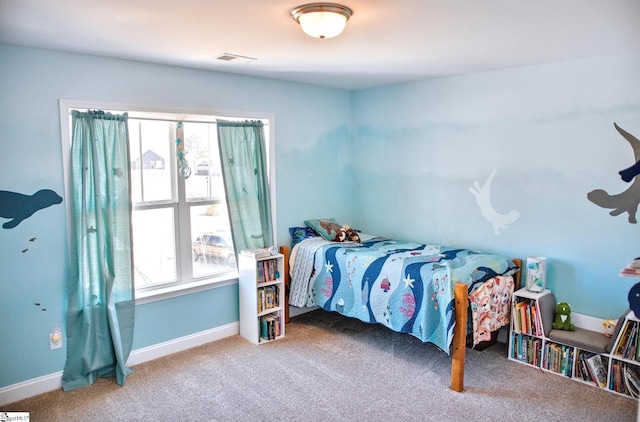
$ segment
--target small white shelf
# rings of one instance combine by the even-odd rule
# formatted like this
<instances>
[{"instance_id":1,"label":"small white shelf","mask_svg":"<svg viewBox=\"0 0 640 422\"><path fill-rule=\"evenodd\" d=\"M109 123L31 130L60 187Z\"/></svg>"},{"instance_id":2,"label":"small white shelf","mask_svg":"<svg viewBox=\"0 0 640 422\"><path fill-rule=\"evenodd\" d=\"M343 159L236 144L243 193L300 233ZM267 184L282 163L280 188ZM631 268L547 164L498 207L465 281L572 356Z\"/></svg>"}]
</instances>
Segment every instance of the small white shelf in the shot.
<instances>
[{"instance_id":1,"label":"small white shelf","mask_svg":"<svg viewBox=\"0 0 640 422\"><path fill-rule=\"evenodd\" d=\"M239 272L240 325L240 335L255 344L262 344L285 337L285 314L284 257L280 254L259 258L239 254L238 268ZM259 297L261 290L269 290L268 295L275 305L260 310Z\"/></svg>"}]
</instances>

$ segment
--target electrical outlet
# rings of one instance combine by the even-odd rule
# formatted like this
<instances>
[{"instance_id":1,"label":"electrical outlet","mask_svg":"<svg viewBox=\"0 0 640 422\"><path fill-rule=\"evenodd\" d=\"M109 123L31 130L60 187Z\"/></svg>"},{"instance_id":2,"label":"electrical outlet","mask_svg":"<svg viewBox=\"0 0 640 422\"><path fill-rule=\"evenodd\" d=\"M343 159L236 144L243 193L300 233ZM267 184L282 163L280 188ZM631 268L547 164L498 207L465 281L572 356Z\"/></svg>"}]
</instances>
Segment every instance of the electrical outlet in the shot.
<instances>
[{"instance_id":1,"label":"electrical outlet","mask_svg":"<svg viewBox=\"0 0 640 422\"><path fill-rule=\"evenodd\" d=\"M53 350L62 348L62 335L61 331L59 327L55 327L50 333L50 349Z\"/></svg>"}]
</instances>

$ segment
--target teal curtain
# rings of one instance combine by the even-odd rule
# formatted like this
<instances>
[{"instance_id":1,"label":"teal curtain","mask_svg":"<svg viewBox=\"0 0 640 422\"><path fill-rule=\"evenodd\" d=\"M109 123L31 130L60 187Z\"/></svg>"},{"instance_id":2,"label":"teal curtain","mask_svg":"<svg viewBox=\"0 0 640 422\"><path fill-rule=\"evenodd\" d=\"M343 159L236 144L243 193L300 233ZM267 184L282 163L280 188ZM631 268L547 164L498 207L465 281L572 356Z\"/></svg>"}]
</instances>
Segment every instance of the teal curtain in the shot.
<instances>
[{"instance_id":1,"label":"teal curtain","mask_svg":"<svg viewBox=\"0 0 640 422\"><path fill-rule=\"evenodd\" d=\"M266 149L263 123L259 121L245 121L239 122L217 121L218 139L228 207L230 216L233 239L236 251L251 248L267 247L273 245L273 235L271 215L270 194L268 179Z\"/></svg>"},{"instance_id":2,"label":"teal curtain","mask_svg":"<svg viewBox=\"0 0 640 422\"><path fill-rule=\"evenodd\" d=\"M124 366L132 347L134 320L134 290L132 273L127 114L115 115L99 111L80 112L73 110L72 114L71 187L71 268L68 303L67 332L67 357L61 385L65 391L90 385L99 377L115 376L118 384L124 385L126 378L133 370Z\"/></svg>"}]
</instances>

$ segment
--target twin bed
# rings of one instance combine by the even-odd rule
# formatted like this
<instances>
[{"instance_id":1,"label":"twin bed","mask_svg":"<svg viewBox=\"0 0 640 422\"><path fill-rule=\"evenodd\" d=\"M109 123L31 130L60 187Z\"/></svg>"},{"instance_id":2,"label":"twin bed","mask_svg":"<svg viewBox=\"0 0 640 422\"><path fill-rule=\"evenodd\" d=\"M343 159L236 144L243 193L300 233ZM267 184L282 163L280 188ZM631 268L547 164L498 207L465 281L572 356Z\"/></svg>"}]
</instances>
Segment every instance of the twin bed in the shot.
<instances>
[{"instance_id":1,"label":"twin bed","mask_svg":"<svg viewBox=\"0 0 640 422\"><path fill-rule=\"evenodd\" d=\"M511 296L515 288L519 287L521 261L508 259L499 255L464 249L430 245L359 234L330 220L307 220L307 227L296 227L289 229L293 239L291 251L287 245L279 247L285 258L287 290L287 303L297 307L316 306L370 323L379 323L397 332L410 334L425 342L434 344L452 357L451 389L459 392L463 390L465 347L469 344L480 348L494 341L499 328L508 324Z\"/></svg>"}]
</instances>

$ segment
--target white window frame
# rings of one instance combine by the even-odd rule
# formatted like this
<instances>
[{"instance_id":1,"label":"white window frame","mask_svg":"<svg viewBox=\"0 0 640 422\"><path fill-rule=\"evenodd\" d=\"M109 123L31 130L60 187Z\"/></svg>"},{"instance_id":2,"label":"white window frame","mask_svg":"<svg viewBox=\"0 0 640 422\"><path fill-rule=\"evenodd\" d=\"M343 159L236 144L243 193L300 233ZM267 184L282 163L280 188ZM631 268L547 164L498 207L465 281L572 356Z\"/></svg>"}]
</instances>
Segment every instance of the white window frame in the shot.
<instances>
[{"instance_id":1,"label":"white window frame","mask_svg":"<svg viewBox=\"0 0 640 422\"><path fill-rule=\"evenodd\" d=\"M271 204L273 234L277 233L276 222L275 144L275 117L273 113L257 112L242 112L223 110L211 110L159 105L142 105L138 104L66 99L59 99L61 130L61 142L65 187L65 198L70 198L71 189L70 168L71 144L70 109L96 109L123 112L128 111L131 117L138 117L142 118L160 114L168 120L201 121L216 123L216 118L243 119L256 119L267 120L269 133L267 146L268 158L267 162ZM142 304L198 292L214 288L238 284L237 271L219 275L215 275L188 282L177 283L152 289L136 290L136 304ZM178 267L191 257L191 251L185 251L178 246ZM71 222L71 200L66 200L67 222ZM68 250L71 255L72 234L68 223ZM184 230L184 227L176 228L176 230ZM177 167L172 162L172 168ZM178 202L178 206L184 206Z\"/></svg>"}]
</instances>

